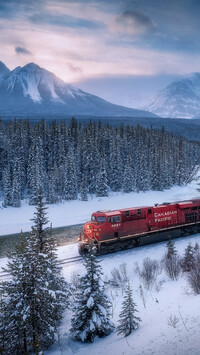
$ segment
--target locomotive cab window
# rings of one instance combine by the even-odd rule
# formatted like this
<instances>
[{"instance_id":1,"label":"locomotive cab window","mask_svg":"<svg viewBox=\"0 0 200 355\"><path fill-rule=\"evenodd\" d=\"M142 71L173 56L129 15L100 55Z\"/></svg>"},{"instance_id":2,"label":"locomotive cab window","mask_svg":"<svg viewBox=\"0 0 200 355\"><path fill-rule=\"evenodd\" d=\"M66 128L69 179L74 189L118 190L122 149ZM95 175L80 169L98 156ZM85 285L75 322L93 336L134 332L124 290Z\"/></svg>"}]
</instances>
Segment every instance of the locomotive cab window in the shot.
<instances>
[{"instance_id":1,"label":"locomotive cab window","mask_svg":"<svg viewBox=\"0 0 200 355\"><path fill-rule=\"evenodd\" d=\"M130 211L125 211L125 216L129 216L130 215Z\"/></svg>"},{"instance_id":2,"label":"locomotive cab window","mask_svg":"<svg viewBox=\"0 0 200 355\"><path fill-rule=\"evenodd\" d=\"M96 221L99 222L106 222L106 217L104 216L97 216Z\"/></svg>"},{"instance_id":3,"label":"locomotive cab window","mask_svg":"<svg viewBox=\"0 0 200 355\"><path fill-rule=\"evenodd\" d=\"M150 209L148 209L148 214L151 214L152 212L152 210Z\"/></svg>"},{"instance_id":4,"label":"locomotive cab window","mask_svg":"<svg viewBox=\"0 0 200 355\"><path fill-rule=\"evenodd\" d=\"M91 217L91 221L96 221L96 218L93 214Z\"/></svg>"},{"instance_id":5,"label":"locomotive cab window","mask_svg":"<svg viewBox=\"0 0 200 355\"><path fill-rule=\"evenodd\" d=\"M121 217L119 216L111 216L113 217L109 217L109 222L114 223L119 223L121 221Z\"/></svg>"},{"instance_id":6,"label":"locomotive cab window","mask_svg":"<svg viewBox=\"0 0 200 355\"><path fill-rule=\"evenodd\" d=\"M137 212L138 215L141 215L142 214L142 210L140 209L138 209Z\"/></svg>"}]
</instances>

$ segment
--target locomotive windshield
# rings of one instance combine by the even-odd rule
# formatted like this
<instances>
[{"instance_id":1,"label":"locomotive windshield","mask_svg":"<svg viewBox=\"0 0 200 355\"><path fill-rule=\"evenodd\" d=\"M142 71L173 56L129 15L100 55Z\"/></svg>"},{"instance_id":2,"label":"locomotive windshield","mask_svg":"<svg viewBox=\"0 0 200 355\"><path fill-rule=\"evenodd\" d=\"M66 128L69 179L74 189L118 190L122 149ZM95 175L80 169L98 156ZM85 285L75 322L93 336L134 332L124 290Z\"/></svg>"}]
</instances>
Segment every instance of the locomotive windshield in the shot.
<instances>
[{"instance_id":1,"label":"locomotive windshield","mask_svg":"<svg viewBox=\"0 0 200 355\"><path fill-rule=\"evenodd\" d=\"M106 222L106 216L96 216L92 215L91 218L92 221L101 222Z\"/></svg>"}]
</instances>

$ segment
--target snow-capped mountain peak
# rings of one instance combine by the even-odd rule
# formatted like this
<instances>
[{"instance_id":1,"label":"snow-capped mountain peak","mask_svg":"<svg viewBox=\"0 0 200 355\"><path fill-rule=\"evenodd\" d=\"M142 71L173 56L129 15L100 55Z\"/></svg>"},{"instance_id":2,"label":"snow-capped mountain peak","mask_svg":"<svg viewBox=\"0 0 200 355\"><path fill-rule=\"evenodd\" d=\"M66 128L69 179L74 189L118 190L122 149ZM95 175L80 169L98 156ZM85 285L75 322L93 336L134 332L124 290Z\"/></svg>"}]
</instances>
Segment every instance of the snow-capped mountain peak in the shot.
<instances>
[{"instance_id":1,"label":"snow-capped mountain peak","mask_svg":"<svg viewBox=\"0 0 200 355\"><path fill-rule=\"evenodd\" d=\"M33 101L38 103L42 102L44 98L43 99L44 93L48 97L50 101L54 101L63 102L57 94L55 88L56 80L56 76L46 70L41 68L34 63L30 63L22 67L18 67L11 72L7 77L5 81L7 85L7 91L11 92L15 90L16 86L21 87L24 97L29 97ZM43 95L41 94L43 90Z\"/></svg>"},{"instance_id":2,"label":"snow-capped mountain peak","mask_svg":"<svg viewBox=\"0 0 200 355\"><path fill-rule=\"evenodd\" d=\"M85 92L66 83L55 75L47 70L34 63L29 63L23 67L18 67L5 75L0 82L0 114L5 113L9 115L13 114L18 115L26 115L30 116L41 115L39 116L49 115L53 116L58 115L72 115L121 116L154 117L155 115L145 111L141 110L132 109L112 104L96 96Z\"/></svg>"},{"instance_id":3,"label":"snow-capped mountain peak","mask_svg":"<svg viewBox=\"0 0 200 355\"><path fill-rule=\"evenodd\" d=\"M193 73L185 77L180 80L172 82L172 83L162 90L160 91L153 97L150 100L142 109L148 110L162 117L177 118L192 118L200 113L200 73Z\"/></svg>"}]
</instances>

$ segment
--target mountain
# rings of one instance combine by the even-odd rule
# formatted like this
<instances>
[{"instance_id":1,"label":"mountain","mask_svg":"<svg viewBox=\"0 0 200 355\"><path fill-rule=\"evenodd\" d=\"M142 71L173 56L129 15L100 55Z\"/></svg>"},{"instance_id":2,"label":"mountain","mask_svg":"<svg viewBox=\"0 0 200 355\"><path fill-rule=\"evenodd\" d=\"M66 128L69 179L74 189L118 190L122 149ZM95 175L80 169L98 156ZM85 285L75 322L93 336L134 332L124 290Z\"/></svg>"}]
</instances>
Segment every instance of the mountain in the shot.
<instances>
[{"instance_id":1,"label":"mountain","mask_svg":"<svg viewBox=\"0 0 200 355\"><path fill-rule=\"evenodd\" d=\"M0 78L4 76L4 75L9 73L10 71L3 62L0 61Z\"/></svg>"},{"instance_id":2,"label":"mountain","mask_svg":"<svg viewBox=\"0 0 200 355\"><path fill-rule=\"evenodd\" d=\"M178 81L173 82L165 88L157 93L143 108L144 109L153 112L161 117L176 118L191 118L195 116L200 116L200 73L194 73Z\"/></svg>"},{"instance_id":3,"label":"mountain","mask_svg":"<svg viewBox=\"0 0 200 355\"><path fill-rule=\"evenodd\" d=\"M67 84L52 73L44 69L33 63L29 63L23 67L18 67L4 76L0 82L0 114L7 116L39 116L43 115L48 116L70 116L74 115L115 116L150 117L155 117L155 115L145 111L128 108L112 104L98 97L83 91L71 85Z\"/></svg>"}]
</instances>

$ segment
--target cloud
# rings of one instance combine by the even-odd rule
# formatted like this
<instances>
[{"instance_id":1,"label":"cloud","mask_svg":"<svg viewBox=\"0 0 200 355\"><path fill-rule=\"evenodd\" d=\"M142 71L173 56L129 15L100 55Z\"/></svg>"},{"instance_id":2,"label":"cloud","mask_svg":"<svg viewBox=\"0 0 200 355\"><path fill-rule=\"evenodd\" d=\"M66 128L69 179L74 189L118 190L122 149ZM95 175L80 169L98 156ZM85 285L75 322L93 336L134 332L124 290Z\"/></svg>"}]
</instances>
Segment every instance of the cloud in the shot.
<instances>
[{"instance_id":1,"label":"cloud","mask_svg":"<svg viewBox=\"0 0 200 355\"><path fill-rule=\"evenodd\" d=\"M28 50L26 48L17 46L16 48L15 46L15 52L18 54L31 55L32 53Z\"/></svg>"},{"instance_id":2,"label":"cloud","mask_svg":"<svg viewBox=\"0 0 200 355\"><path fill-rule=\"evenodd\" d=\"M149 16L142 12L137 10L131 11L133 10L129 10L125 11L119 16L115 19L115 21L113 29L118 32L121 32L129 34L142 34L151 31L155 31L156 27L155 23L151 20Z\"/></svg>"},{"instance_id":3,"label":"cloud","mask_svg":"<svg viewBox=\"0 0 200 355\"><path fill-rule=\"evenodd\" d=\"M35 13L29 17L29 20L36 25L42 25L47 24L51 26L67 27L72 28L85 28L95 30L102 27L103 25L101 22L93 21L89 19L81 18L73 16L67 15L61 15L46 13L43 14L39 13Z\"/></svg>"},{"instance_id":4,"label":"cloud","mask_svg":"<svg viewBox=\"0 0 200 355\"><path fill-rule=\"evenodd\" d=\"M82 70L79 66L74 65L71 63L67 63L68 67L73 73L82 74L83 71Z\"/></svg>"}]
</instances>

